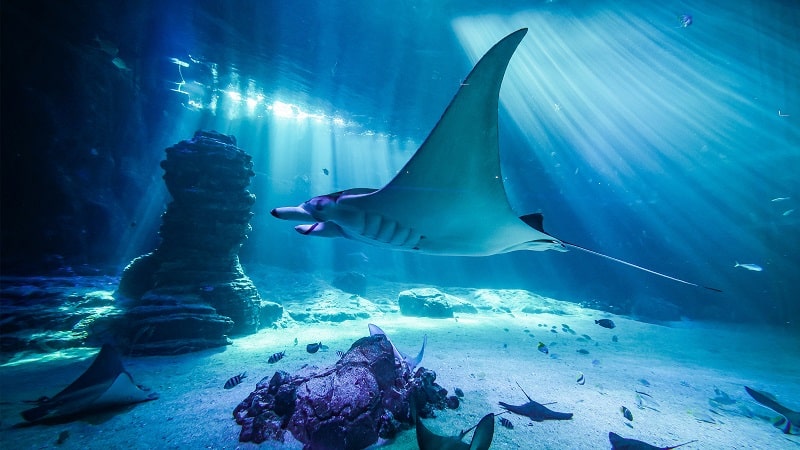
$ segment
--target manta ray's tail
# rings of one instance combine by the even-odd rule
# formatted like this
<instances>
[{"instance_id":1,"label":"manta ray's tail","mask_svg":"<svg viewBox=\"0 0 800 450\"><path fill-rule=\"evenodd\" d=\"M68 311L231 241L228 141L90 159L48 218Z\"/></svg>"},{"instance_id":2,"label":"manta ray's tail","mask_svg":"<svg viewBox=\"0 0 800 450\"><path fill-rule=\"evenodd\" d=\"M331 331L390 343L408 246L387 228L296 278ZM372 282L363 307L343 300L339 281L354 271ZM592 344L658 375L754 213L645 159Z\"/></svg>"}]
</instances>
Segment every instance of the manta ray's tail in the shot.
<instances>
[{"instance_id":1,"label":"manta ray's tail","mask_svg":"<svg viewBox=\"0 0 800 450\"><path fill-rule=\"evenodd\" d=\"M723 292L719 289L702 285L671 276L625 261L600 253L575 244L561 240L562 243L567 246L573 248L619 263L671 280L688 285L702 288L717 292Z\"/></svg>"}]
</instances>

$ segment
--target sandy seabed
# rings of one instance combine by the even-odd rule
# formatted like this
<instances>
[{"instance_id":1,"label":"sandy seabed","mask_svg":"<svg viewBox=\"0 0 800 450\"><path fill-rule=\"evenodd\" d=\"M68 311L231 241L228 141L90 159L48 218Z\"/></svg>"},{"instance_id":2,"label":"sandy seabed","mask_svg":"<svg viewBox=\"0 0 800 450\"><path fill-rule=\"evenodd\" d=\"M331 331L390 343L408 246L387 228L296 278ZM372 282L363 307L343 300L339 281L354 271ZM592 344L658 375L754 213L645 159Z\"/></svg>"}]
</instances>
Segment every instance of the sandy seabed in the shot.
<instances>
[{"instance_id":1,"label":"sandy seabed","mask_svg":"<svg viewBox=\"0 0 800 450\"><path fill-rule=\"evenodd\" d=\"M123 358L126 368L137 382L160 394L160 398L113 414L53 425L13 426L23 421L18 413L29 406L21 402L57 393L85 371L96 349L72 349L48 355L20 355L0 367L0 446L4 449L50 448L71 449L240 449L303 448L299 442L252 444L238 442L240 429L231 413L262 378L271 376L278 369L292 373L308 363L322 368L336 363L336 350L346 351L355 340L368 334L367 323L379 324L399 349L415 355L425 334L429 339L422 366L437 372L437 382L451 392L458 386L465 394L459 409L442 411L424 423L435 433L453 435L476 424L487 412L500 412L498 400L518 405L527 402L517 383L535 400L557 411L574 413L573 420L536 422L506 413L514 428L496 427L492 449L608 449L608 431L663 447L697 439L684 449L767 449L800 448L800 436L784 435L767 420L777 415L753 402L744 390L745 385L774 394L787 407L800 410L800 348L797 337L780 330L742 325L689 322L674 322L662 325L644 323L564 302L563 314L490 313L460 314L454 319L407 318L397 313L375 314L368 320L354 320L341 323L292 324L238 339L226 348L168 357ZM413 429L382 445L387 449L417 449ZM234 389L222 389L226 379L246 370L249 376ZM312 355L305 351L305 344L321 341L329 348ZM274 365L266 363L269 355L286 349L286 357ZM610 317L617 325L615 329L602 328L593 321ZM620 410L624 405L633 413L633 422L624 418ZM540 341L550 347L548 356L536 349ZM644 399L644 409L637 408L637 390ZM730 398L720 404L710 400L726 395ZM582 372L586 384L575 382ZM575 333L566 332L563 323ZM56 442L67 433L63 443Z\"/></svg>"}]
</instances>

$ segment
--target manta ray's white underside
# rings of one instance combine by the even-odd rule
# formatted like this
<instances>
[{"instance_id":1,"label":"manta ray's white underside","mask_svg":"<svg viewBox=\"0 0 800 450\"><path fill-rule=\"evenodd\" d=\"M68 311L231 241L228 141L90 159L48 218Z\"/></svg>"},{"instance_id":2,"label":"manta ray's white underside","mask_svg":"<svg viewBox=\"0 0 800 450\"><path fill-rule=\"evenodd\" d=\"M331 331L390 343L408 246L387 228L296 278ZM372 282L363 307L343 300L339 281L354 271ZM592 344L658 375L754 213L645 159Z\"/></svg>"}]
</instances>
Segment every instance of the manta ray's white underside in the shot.
<instances>
[{"instance_id":1,"label":"manta ray's white underside","mask_svg":"<svg viewBox=\"0 0 800 450\"><path fill-rule=\"evenodd\" d=\"M544 232L541 214L517 215L508 202L501 175L498 138L498 108L500 87L509 61L528 30L521 29L505 37L488 51L474 67L425 141L392 181L380 189L355 188L313 198L295 207L283 207L272 210L272 215L282 219L312 222L294 227L301 234L328 237L343 237L383 247L439 255L486 256L521 250L551 250L566 251L567 246L580 249L685 284L698 285L666 275L562 241Z\"/></svg>"},{"instance_id":2,"label":"manta ray's white underside","mask_svg":"<svg viewBox=\"0 0 800 450\"><path fill-rule=\"evenodd\" d=\"M565 249L558 240L526 224L511 208L504 189L500 167L498 139L498 102L500 88L508 62L528 29L522 29L501 40L480 60L466 79L430 135L394 179L381 189L355 189L313 198L298 207L278 208L272 212L277 218L311 220L316 223L296 227L301 233L324 236L340 236L385 247L442 255L483 256L519 250Z\"/></svg>"}]
</instances>

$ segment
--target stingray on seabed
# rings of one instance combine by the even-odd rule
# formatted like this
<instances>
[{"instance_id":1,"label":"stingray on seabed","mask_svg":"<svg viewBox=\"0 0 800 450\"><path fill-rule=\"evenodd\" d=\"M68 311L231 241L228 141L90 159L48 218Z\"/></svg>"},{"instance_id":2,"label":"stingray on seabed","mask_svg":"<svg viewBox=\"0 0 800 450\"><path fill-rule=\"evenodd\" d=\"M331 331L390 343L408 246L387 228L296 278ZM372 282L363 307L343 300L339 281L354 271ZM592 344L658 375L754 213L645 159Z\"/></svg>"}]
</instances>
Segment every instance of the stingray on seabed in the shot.
<instances>
[{"instance_id":1,"label":"stingray on seabed","mask_svg":"<svg viewBox=\"0 0 800 450\"><path fill-rule=\"evenodd\" d=\"M295 207L274 208L270 213L277 218L309 222L295 227L303 236L342 237L386 248L436 255L487 256L521 250L543 251L547 250L566 251L568 247L588 252L677 282L719 291L626 262L556 238L543 230L543 215L536 213L521 216L514 212L507 198L500 168L498 132L498 112L500 87L510 60L528 30L521 29L505 37L490 49L474 67L429 135L413 156L392 180L382 188L355 188L315 197Z\"/></svg>"},{"instance_id":2,"label":"stingray on seabed","mask_svg":"<svg viewBox=\"0 0 800 450\"><path fill-rule=\"evenodd\" d=\"M48 422L66 420L87 414L133 404L157 399L158 395L154 393L148 393L139 386L135 384L132 377L124 368L118 352L109 344L105 344L86 371L72 383L57 394L53 398L43 397L30 403L37 403L36 407L26 410L21 413L24 419L29 422Z\"/></svg>"}]
</instances>

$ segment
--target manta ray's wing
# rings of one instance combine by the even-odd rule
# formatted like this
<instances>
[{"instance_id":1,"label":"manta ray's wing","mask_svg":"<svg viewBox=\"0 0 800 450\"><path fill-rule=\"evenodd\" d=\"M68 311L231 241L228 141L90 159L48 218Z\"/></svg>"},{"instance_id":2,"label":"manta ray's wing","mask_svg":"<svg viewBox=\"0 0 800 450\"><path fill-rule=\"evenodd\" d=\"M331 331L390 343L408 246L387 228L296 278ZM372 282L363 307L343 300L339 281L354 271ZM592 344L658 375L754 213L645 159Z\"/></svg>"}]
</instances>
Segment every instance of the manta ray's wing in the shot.
<instances>
[{"instance_id":1,"label":"manta ray's wing","mask_svg":"<svg viewBox=\"0 0 800 450\"><path fill-rule=\"evenodd\" d=\"M488 450L492 442L494 431L494 414L490 413L483 417L476 426L465 431L456 437L436 435L427 428L418 417L415 417L417 441L418 445L421 450ZM462 442L463 437L474 428L475 430L471 443L469 444Z\"/></svg>"},{"instance_id":2,"label":"manta ray's wing","mask_svg":"<svg viewBox=\"0 0 800 450\"><path fill-rule=\"evenodd\" d=\"M501 175L498 141L498 100L500 88L508 62L528 30L523 28L504 38L486 53L475 66L426 140L391 182L376 192L364 195L347 195L337 199L337 206L362 212L367 221L383 221L395 230L409 230L420 237L414 249L424 253L480 256L525 249L527 242L541 240L551 245L555 239L523 223L508 202ZM345 234L353 231L345 227ZM369 219L377 215L381 219Z\"/></svg>"},{"instance_id":3,"label":"manta ray's wing","mask_svg":"<svg viewBox=\"0 0 800 450\"><path fill-rule=\"evenodd\" d=\"M115 406L131 404L156 399L158 395L146 393L134 383L132 377L123 367L118 353L111 345L105 344L101 349L88 369L72 383L52 398L40 400L38 406L21 412L24 419L30 422L34 422L76 415L87 412L92 412Z\"/></svg>"}]
</instances>

